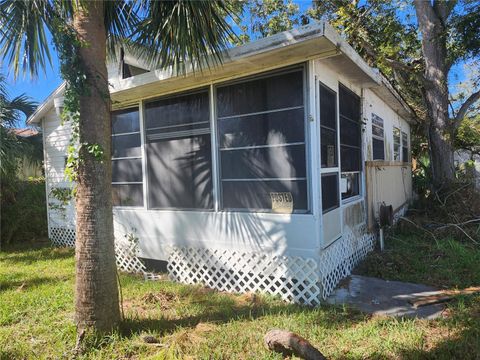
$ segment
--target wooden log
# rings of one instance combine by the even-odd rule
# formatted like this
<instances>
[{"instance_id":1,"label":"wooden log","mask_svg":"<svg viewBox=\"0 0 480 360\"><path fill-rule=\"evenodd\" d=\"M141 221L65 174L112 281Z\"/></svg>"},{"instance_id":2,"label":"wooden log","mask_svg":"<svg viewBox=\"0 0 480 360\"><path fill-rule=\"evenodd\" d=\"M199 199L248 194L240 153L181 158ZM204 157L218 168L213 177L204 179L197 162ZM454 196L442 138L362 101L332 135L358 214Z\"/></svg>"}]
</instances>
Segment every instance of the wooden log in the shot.
<instances>
[{"instance_id":1,"label":"wooden log","mask_svg":"<svg viewBox=\"0 0 480 360\"><path fill-rule=\"evenodd\" d=\"M289 331L277 329L272 329L266 333L264 340L266 347L270 350L281 353L285 356L289 356L294 355L306 360L326 360L323 354L309 343L307 340L296 334Z\"/></svg>"}]
</instances>

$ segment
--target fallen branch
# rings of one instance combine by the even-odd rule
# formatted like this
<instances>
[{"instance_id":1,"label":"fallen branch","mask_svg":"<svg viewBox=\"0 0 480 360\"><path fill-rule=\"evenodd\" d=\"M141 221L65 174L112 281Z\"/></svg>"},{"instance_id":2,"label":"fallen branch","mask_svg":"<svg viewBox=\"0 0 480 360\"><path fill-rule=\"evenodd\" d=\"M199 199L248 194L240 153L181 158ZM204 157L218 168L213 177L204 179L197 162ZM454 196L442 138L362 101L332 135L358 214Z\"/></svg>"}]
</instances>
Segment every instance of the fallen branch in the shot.
<instances>
[{"instance_id":1,"label":"fallen branch","mask_svg":"<svg viewBox=\"0 0 480 360\"><path fill-rule=\"evenodd\" d=\"M270 350L281 353L285 356L289 356L294 355L306 360L326 360L322 353L314 347L305 339L294 333L284 330L275 329L271 330L265 335L264 340L266 347Z\"/></svg>"},{"instance_id":2,"label":"fallen branch","mask_svg":"<svg viewBox=\"0 0 480 360\"><path fill-rule=\"evenodd\" d=\"M416 298L409 301L415 308L430 305L447 302L453 299L457 296L462 295L469 295L473 294L480 293L480 287L471 287L461 290L442 290L429 295Z\"/></svg>"}]
</instances>

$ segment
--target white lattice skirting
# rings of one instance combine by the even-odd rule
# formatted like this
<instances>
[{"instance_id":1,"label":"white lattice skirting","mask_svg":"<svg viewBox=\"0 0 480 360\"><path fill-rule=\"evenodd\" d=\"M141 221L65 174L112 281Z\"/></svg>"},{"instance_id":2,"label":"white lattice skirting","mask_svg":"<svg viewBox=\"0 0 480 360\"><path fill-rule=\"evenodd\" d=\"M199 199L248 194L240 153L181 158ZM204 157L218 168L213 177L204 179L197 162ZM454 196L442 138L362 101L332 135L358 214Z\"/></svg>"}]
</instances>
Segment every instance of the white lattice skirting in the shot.
<instances>
[{"instance_id":1,"label":"white lattice skirting","mask_svg":"<svg viewBox=\"0 0 480 360\"><path fill-rule=\"evenodd\" d=\"M352 269L374 248L376 236L366 231L366 226L362 225L353 229L347 229L340 239L321 251L319 261L299 257L277 256L236 251L195 248L189 247L174 247L170 253L167 266L171 280L189 284L201 284L217 290L231 292L261 292L279 296L286 301L310 305L318 305L321 299L328 297L342 279L351 274ZM145 267L132 247L116 239L115 247L117 266L122 271L141 273L150 279L150 274L145 271ZM49 230L53 245L75 247L75 229L54 227Z\"/></svg>"},{"instance_id":2,"label":"white lattice skirting","mask_svg":"<svg viewBox=\"0 0 480 360\"><path fill-rule=\"evenodd\" d=\"M342 238L338 240L321 252L319 261L297 257L260 255L252 253L235 251L194 248L173 248L168 261L168 269L170 278L175 281L190 284L201 284L221 291L234 292L262 292L280 296L284 300L301 304L316 305L323 299L327 298L342 279L351 274L352 269L374 248L376 236L366 232L366 226L362 225L352 230L347 230Z\"/></svg>"},{"instance_id":3,"label":"white lattice skirting","mask_svg":"<svg viewBox=\"0 0 480 360\"><path fill-rule=\"evenodd\" d=\"M117 268L122 271L133 273L140 273L150 277L150 274L145 271L145 266L137 256L135 249L128 244L115 238L115 251ZM50 227L50 238L54 246L65 247L75 247L75 228Z\"/></svg>"},{"instance_id":4,"label":"white lattice skirting","mask_svg":"<svg viewBox=\"0 0 480 360\"><path fill-rule=\"evenodd\" d=\"M376 238L375 234L367 232L365 224L352 229L347 229L341 238L323 250L320 255L320 273L322 293L322 298L325 299L329 296L341 280L351 274L352 269L374 248Z\"/></svg>"},{"instance_id":5,"label":"white lattice skirting","mask_svg":"<svg viewBox=\"0 0 480 360\"><path fill-rule=\"evenodd\" d=\"M168 269L170 278L175 281L190 284L201 284L221 291L234 292L261 292L279 296L287 301L311 305L318 305L320 292L317 262L312 259L304 259L299 257L273 256L236 251L203 249L199 248L181 248L173 248L168 260Z\"/></svg>"}]
</instances>

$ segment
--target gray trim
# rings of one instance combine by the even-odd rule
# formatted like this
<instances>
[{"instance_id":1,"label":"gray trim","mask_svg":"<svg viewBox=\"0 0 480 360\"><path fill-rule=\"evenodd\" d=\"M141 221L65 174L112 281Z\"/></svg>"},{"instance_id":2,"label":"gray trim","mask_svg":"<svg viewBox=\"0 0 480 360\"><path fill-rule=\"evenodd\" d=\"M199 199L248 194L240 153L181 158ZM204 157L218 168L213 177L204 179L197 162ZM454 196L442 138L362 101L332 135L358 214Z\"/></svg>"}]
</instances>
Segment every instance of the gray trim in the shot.
<instances>
[{"instance_id":1,"label":"gray trim","mask_svg":"<svg viewBox=\"0 0 480 360\"><path fill-rule=\"evenodd\" d=\"M305 108L302 104L302 106L298 106L268 110L251 113L246 113L237 115L233 115L222 117L220 117L216 120L225 120L243 117L246 117L259 115L279 112ZM283 75L283 73L281 73L277 75ZM276 74L271 75L274 76L278 74Z\"/></svg>"},{"instance_id":2,"label":"gray trim","mask_svg":"<svg viewBox=\"0 0 480 360\"><path fill-rule=\"evenodd\" d=\"M207 124L210 122L208 121L203 121L199 122L194 122L181 124L173 125L169 125L165 126L148 128L147 131L157 130L162 129L171 128L188 126L200 124Z\"/></svg>"},{"instance_id":3,"label":"gray trim","mask_svg":"<svg viewBox=\"0 0 480 360\"><path fill-rule=\"evenodd\" d=\"M146 135L147 141L151 141L168 139L172 139L182 137L194 136L199 135L203 135L210 134L210 128L207 128L203 129L199 129L180 131L164 133L156 134L151 135L149 134ZM151 130L149 129L148 128L147 132Z\"/></svg>"},{"instance_id":4,"label":"gray trim","mask_svg":"<svg viewBox=\"0 0 480 360\"><path fill-rule=\"evenodd\" d=\"M307 177L301 177L281 178L260 178L256 177L258 178L250 178L252 179L246 178L241 178L225 179L221 179L221 182L251 182L272 181L303 181L307 180Z\"/></svg>"},{"instance_id":5,"label":"gray trim","mask_svg":"<svg viewBox=\"0 0 480 360\"><path fill-rule=\"evenodd\" d=\"M110 184L115 185L139 185L143 184L143 181L139 181L141 182L113 182Z\"/></svg>"},{"instance_id":6,"label":"gray trim","mask_svg":"<svg viewBox=\"0 0 480 360\"><path fill-rule=\"evenodd\" d=\"M239 147L223 148L219 148L220 151L229 151L242 150L255 149L264 148L283 147L300 145L304 145L307 143L305 142L294 142L292 143L275 144L267 145L256 145Z\"/></svg>"},{"instance_id":7,"label":"gray trim","mask_svg":"<svg viewBox=\"0 0 480 360\"><path fill-rule=\"evenodd\" d=\"M134 159L138 159L142 158L142 155L138 156L124 157L112 157L111 159L112 161L119 160Z\"/></svg>"},{"instance_id":8,"label":"gray trim","mask_svg":"<svg viewBox=\"0 0 480 360\"><path fill-rule=\"evenodd\" d=\"M140 131L137 131L133 132L119 133L115 134L113 133L112 132L111 137L122 136L127 135L140 134Z\"/></svg>"}]
</instances>

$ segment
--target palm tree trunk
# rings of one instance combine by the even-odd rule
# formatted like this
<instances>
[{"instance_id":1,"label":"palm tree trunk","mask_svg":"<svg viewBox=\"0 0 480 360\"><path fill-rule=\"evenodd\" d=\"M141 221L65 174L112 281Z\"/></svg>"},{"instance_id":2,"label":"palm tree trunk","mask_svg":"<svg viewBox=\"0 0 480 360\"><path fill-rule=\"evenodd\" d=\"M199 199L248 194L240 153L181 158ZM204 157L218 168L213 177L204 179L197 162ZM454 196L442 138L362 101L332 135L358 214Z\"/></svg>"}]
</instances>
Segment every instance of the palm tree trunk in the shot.
<instances>
[{"instance_id":1,"label":"palm tree trunk","mask_svg":"<svg viewBox=\"0 0 480 360\"><path fill-rule=\"evenodd\" d=\"M80 144L99 144L104 152L103 159L100 161L87 151L85 146L81 146L76 201L76 258L75 319L79 337L88 329L98 333L110 331L119 323L120 317L114 247L111 189L110 136L110 99L108 89L106 62L106 31L104 23L104 4L100 1L88 1L79 6L74 15L73 25L81 41L85 43L78 52L86 70L88 93L80 96L80 113L79 136Z\"/></svg>"},{"instance_id":2,"label":"palm tree trunk","mask_svg":"<svg viewBox=\"0 0 480 360\"><path fill-rule=\"evenodd\" d=\"M434 184L438 188L453 181L455 173L454 168L453 148L448 108L448 73L446 39L446 31L444 23L446 15L440 11L433 8L430 1L420 0L414 1L419 26L422 36L422 50L425 61L425 95L430 122L428 126L428 133L431 158L431 166ZM442 4L437 7L446 5Z\"/></svg>"}]
</instances>

